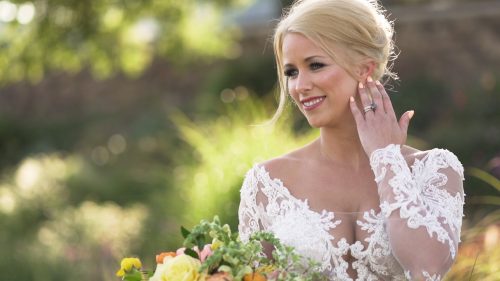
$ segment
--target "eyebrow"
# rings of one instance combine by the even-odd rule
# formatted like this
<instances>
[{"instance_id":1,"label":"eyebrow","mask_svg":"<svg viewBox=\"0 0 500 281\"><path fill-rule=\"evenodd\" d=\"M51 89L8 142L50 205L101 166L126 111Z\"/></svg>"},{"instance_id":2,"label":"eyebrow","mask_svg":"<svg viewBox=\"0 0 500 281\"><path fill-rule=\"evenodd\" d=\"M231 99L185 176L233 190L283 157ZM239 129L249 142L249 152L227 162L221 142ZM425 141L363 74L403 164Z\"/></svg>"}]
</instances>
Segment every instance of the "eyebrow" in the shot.
<instances>
[{"instance_id":1,"label":"eyebrow","mask_svg":"<svg viewBox=\"0 0 500 281\"><path fill-rule=\"evenodd\" d=\"M310 62L310 61L315 59L316 58L326 58L325 56L317 55L312 55L314 56L310 56L304 59L305 62ZM289 63L288 63L283 66L286 68L293 66L293 64Z\"/></svg>"}]
</instances>

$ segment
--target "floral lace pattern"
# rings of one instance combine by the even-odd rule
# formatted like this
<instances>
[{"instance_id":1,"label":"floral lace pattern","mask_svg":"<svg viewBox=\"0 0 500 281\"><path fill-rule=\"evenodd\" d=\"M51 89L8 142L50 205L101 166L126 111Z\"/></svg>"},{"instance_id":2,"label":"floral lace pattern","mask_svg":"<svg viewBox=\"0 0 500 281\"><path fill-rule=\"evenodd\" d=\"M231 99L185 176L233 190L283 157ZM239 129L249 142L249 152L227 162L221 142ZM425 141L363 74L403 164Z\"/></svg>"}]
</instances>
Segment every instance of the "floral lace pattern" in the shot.
<instances>
[{"instance_id":1,"label":"floral lace pattern","mask_svg":"<svg viewBox=\"0 0 500 281\"><path fill-rule=\"evenodd\" d=\"M448 246L452 259L456 254L456 248L458 244L463 213L463 191L455 186L448 187L448 176L463 177L463 168L457 158L447 150L433 149L409 168L397 145L390 145L371 154L370 163L375 175L375 181L379 184L380 212L373 210L363 212L363 219L355 221L367 235L363 242L359 241L349 244L345 238L332 236L332 230L342 224L342 220L336 217L335 213L324 210L320 212L313 211L310 207L308 201L295 198L283 184L280 179L272 178L263 166L255 165L246 175L241 191L241 199L239 213L239 231L241 239L246 241L253 232L260 230L271 231L286 244L295 247L298 252L319 262L323 271L327 274L331 280L353 281L348 272L350 265L357 274L356 280L412 280L410 276L420 276L426 280L440 280L448 268L438 272L429 272L423 269L418 272L412 272L401 263L395 255L388 229L389 220L397 216L408 231L423 227L427 232L426 239L434 239ZM345 259L348 253L355 259L351 264ZM447 169L452 169L455 174L451 174Z\"/></svg>"}]
</instances>

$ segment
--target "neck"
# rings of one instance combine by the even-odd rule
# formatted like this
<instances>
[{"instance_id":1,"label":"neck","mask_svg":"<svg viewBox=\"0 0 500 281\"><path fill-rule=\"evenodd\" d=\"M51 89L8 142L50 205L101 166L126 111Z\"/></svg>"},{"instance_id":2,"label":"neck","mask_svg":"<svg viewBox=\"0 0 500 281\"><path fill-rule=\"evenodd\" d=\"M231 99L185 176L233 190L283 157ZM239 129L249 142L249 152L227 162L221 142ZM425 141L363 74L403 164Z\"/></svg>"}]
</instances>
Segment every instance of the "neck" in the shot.
<instances>
[{"instance_id":1,"label":"neck","mask_svg":"<svg viewBox=\"0 0 500 281\"><path fill-rule=\"evenodd\" d=\"M341 163L342 165L351 167L354 169L358 169L367 165L369 160L361 144L355 123L340 127L322 127L320 130L320 136L317 142L321 158L328 162L335 163Z\"/></svg>"}]
</instances>

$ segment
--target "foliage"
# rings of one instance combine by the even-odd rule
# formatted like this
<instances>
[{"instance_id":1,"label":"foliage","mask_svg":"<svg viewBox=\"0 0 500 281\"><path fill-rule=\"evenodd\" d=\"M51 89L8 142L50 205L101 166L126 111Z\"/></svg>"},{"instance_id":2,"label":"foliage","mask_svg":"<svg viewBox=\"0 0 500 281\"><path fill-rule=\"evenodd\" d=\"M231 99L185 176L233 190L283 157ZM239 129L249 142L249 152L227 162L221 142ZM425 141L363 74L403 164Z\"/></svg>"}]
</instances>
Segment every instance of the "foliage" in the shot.
<instances>
[{"instance_id":1,"label":"foliage","mask_svg":"<svg viewBox=\"0 0 500 281\"><path fill-rule=\"evenodd\" d=\"M186 188L179 191L188 205L189 215L185 216L185 221L193 223L203 218L219 214L223 220L234 226L237 220L236 216L239 199L239 189L246 171L254 164L279 155L296 148L310 141L317 135L317 131L310 131L306 134L295 136L288 117L284 116L275 126L265 125L266 118L271 115L264 110L263 103L250 97L242 101L234 103L227 107L226 114L216 119L197 122L193 122L180 113L173 115L174 122L178 128L181 137L189 146L186 150L190 153L178 159L178 165L175 170L176 186ZM190 161L186 159L195 159Z\"/></svg>"},{"instance_id":2,"label":"foliage","mask_svg":"<svg viewBox=\"0 0 500 281\"><path fill-rule=\"evenodd\" d=\"M131 241L136 241L147 214L146 208L140 203L125 208L111 202L100 203L85 201L74 205L69 202L67 179L81 172L83 161L78 157L53 154L33 156L24 160L10 175L3 175L0 185L0 222L2 229L0 236L0 244L3 252L10 255L2 255L0 259L0 269L6 280L64 280L82 278L84 280L101 279L100 268L105 267L129 249Z\"/></svg>"},{"instance_id":3,"label":"foliage","mask_svg":"<svg viewBox=\"0 0 500 281\"><path fill-rule=\"evenodd\" d=\"M473 226L465 229L462 234L462 242L459 249L457 259L451 270L446 276L446 280L481 280L490 281L499 280L500 276L500 249L499 245L500 231L500 209L489 214Z\"/></svg>"},{"instance_id":4,"label":"foliage","mask_svg":"<svg viewBox=\"0 0 500 281\"><path fill-rule=\"evenodd\" d=\"M0 185L0 223L2 227L0 234L0 248L11 255L3 255L0 261L0 269L6 279L18 281L31 280L113 280L114 276L106 276L103 272L112 272L117 259L132 252L148 256L159 248L172 247L182 239L176 234L179 225L192 223L217 214L234 227L237 221L236 215L239 190L245 172L251 165L282 153L307 142L318 134L313 132L298 136L293 133L289 117L285 116L275 127L250 125L263 123L270 114L261 102L249 98L229 103L225 112L216 119L192 121L179 112L172 117L183 140L171 137L173 133L149 132L145 135L124 134L127 149L122 153L116 155L110 152L109 161L100 165L93 163L92 157L76 150L72 152L30 155L15 165L4 169ZM477 254L467 254L465 250L469 244L473 248L482 249L484 234L499 221L492 216L474 227L465 224L463 242L456 264L450 273L450 280L467 280ZM474 269L473 280L494 276L499 257L493 250L481 250ZM474 170L466 169L469 175L466 184L476 175L484 175ZM101 145L111 151L106 138ZM475 198L467 196L467 203ZM491 183L492 177L483 177ZM88 146L97 144L87 142Z\"/></svg>"},{"instance_id":5,"label":"foliage","mask_svg":"<svg viewBox=\"0 0 500 281\"><path fill-rule=\"evenodd\" d=\"M0 248L4 254L0 259L0 270L4 279L17 281L34 280L115 280L111 273L118 258L132 252L147 256L160 247L171 247L182 240L177 234L178 225L195 223L201 218L220 213L223 219L235 227L238 192L245 172L253 164L283 153L307 142L316 135L301 116L285 116L276 127L256 126L273 114L264 102L244 98L250 96L263 95L269 105L273 100L269 92L275 80L272 57L262 58L261 50L257 50L258 59L251 55L239 64L230 59L216 71L204 69L207 81L189 76L193 84L206 84L209 88L198 92L179 92L198 97L181 105L186 111L166 119L165 107L174 106L163 100L175 92L171 89L152 90L162 94L151 100L150 88L143 88L131 104L124 107L119 101L131 98L116 90L105 94L119 97L108 102L96 92L94 101L87 100L96 85L91 85L68 106L60 100L63 95L51 82L41 86L44 95L33 98L32 88L18 88L27 95L5 95L2 88L2 110L8 109L22 117L9 116L3 110L0 119L0 226ZM233 58L237 53L238 30L221 25L224 7L244 7L248 0L185 0L108 1L8 0L26 10L32 2L36 13L29 23L16 18L9 23L0 22L0 83L28 79L38 81L49 72L77 72L88 69L99 79L122 72L134 78L156 58L164 58L177 69L185 63L220 57ZM498 193L491 183L499 174L484 175L492 167L485 164L497 154L500 141L498 111L500 85L497 73L490 88L481 87L454 92L448 88L449 81L437 81L426 74L411 80L403 80L392 100L398 110L416 109L409 133L427 141L411 138L418 148L445 147L455 152L467 167L472 166L485 170L466 169L466 209L479 214L466 217L463 240L457 261L449 275L449 280L497 280L499 259L497 248L485 246L498 228L498 205L484 205L489 202L498 203ZM60 119L51 119L42 114L32 116L30 103L39 103L60 114ZM221 104L219 93L228 88L232 102ZM57 87L72 89L74 80L70 80ZM193 104L199 105L197 118L192 118ZM124 145L123 150L114 148L117 139ZM154 79L173 80L162 73ZM104 113L95 111L96 106L108 110ZM197 64L186 72L199 71ZM228 107L223 111L214 111L222 105ZM94 105L90 110L83 100ZM145 35L141 30L155 31ZM284 7L292 1L282 1Z\"/></svg>"},{"instance_id":6,"label":"foliage","mask_svg":"<svg viewBox=\"0 0 500 281\"><path fill-rule=\"evenodd\" d=\"M477 195L472 197L468 202L474 204L489 204L493 205L500 206L500 180L495 177L487 172L477 168L472 167L467 170L467 174L473 177L477 178L486 183L490 186L496 191L496 195L489 195L483 196Z\"/></svg>"},{"instance_id":7,"label":"foliage","mask_svg":"<svg viewBox=\"0 0 500 281\"><path fill-rule=\"evenodd\" d=\"M277 124L276 128L251 125L261 123L268 115L262 103L249 99L228 105L227 112L216 120L195 123L179 113L172 117L176 125L150 129L141 121L136 121L125 130L116 132L113 126L97 128L95 123L83 123L71 126L72 133L84 128L92 134L92 138L74 140L76 144L61 146L57 139L67 143L68 139L52 137L51 148L46 153L30 154L30 148L25 146L19 162L4 166L0 183L0 222L2 229L0 236L0 248L13 254L1 259L0 268L7 279L17 281L36 280L112 280L104 272L110 272L115 260L127 253L134 252L145 255L159 248L171 247L180 241L176 230L180 224L187 224L218 213L234 226L236 222L238 193L245 171L254 163L283 152L307 141L313 135L296 137L287 123ZM150 118L160 118L165 111L150 107ZM42 133L29 136L31 142L47 141ZM177 138L169 131L177 125L184 141ZM202 178L213 190L204 190ZM259 140L268 139L267 146ZM234 165L233 159L238 159L240 164ZM201 198L205 204L195 204ZM38 130L43 132L43 122ZM221 178L221 170L226 175ZM30 266L25 268L26 260Z\"/></svg>"},{"instance_id":8,"label":"foliage","mask_svg":"<svg viewBox=\"0 0 500 281\"><path fill-rule=\"evenodd\" d=\"M451 270L446 276L446 280L498 280L500 277L499 269L500 259L500 247L497 246L500 244L500 210L496 208L496 211L489 213L472 226L466 227L463 231L461 236L462 242L459 248L457 260ZM477 168L467 168L467 175L478 178L490 185L494 189L496 189L496 194L489 196L480 196L476 195L467 200L468 203L479 204L486 204L499 205L500 199L500 181L489 173ZM465 222L471 223L470 220Z\"/></svg>"},{"instance_id":9,"label":"foliage","mask_svg":"<svg viewBox=\"0 0 500 281\"><path fill-rule=\"evenodd\" d=\"M498 105L500 101L500 84L496 83L495 87L489 90L483 89L479 83L475 88L459 90L447 89L448 85L444 82L423 75L414 79L403 82L391 96L395 108L401 113L410 109L415 109L415 115L412 119L409 130L409 134L424 138L430 147L444 147L456 153L461 161L467 165L472 165L483 168L482 166L498 153L498 143L500 143L500 133L496 124L500 123L500 116L498 112ZM494 79L498 80L498 75Z\"/></svg>"},{"instance_id":10,"label":"foliage","mask_svg":"<svg viewBox=\"0 0 500 281\"><path fill-rule=\"evenodd\" d=\"M132 0L116 1L102 0L87 2L78 1L38 0L31 1L17 0L3 3L4 13L12 13L11 21L6 24L0 24L0 69L2 81L17 81L25 79L40 80L47 71L63 71L76 72L88 67L97 77L103 78L120 71L137 77L156 57L175 57L177 61L206 57L234 56L236 28L222 22L222 7L242 7L248 3L243 0L222 0L214 1L202 0L168 1L158 0L136 1Z\"/></svg>"},{"instance_id":11,"label":"foliage","mask_svg":"<svg viewBox=\"0 0 500 281\"><path fill-rule=\"evenodd\" d=\"M242 242L239 238L238 234L231 231L229 225L222 225L217 215L212 221L203 220L190 231L182 228L182 233L185 238L183 243L186 248L182 254L175 254L171 251L161 260L153 277L157 276L159 268L183 255L188 255L201 261L201 265L198 270L200 275L187 280L193 281L210 280L210 276L220 273L228 273L227 279L237 281L246 280L255 274L266 276L265 280L298 281L326 280L327 277L320 273L318 263L300 256L294 251L293 247L283 245L272 233L264 232L257 232L252 235L247 242ZM124 258L121 263L121 269L116 274L126 280L142 280L140 271L141 263L137 258ZM272 258L268 258L263 251L263 242L271 243L274 247ZM202 254L191 249L205 249L208 245L210 250L208 258L204 258ZM184 266L184 272L178 272L181 274L193 268ZM151 275L146 271L142 271L147 275Z\"/></svg>"}]
</instances>

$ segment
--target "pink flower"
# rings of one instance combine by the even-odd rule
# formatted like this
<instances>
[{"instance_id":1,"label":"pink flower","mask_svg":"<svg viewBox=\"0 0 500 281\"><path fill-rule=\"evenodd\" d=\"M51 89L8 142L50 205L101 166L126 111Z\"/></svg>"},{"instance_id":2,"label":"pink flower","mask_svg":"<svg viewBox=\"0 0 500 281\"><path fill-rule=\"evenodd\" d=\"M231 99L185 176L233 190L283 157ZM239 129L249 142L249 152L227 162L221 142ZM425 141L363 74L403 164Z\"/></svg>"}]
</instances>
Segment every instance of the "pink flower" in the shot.
<instances>
[{"instance_id":1,"label":"pink flower","mask_svg":"<svg viewBox=\"0 0 500 281\"><path fill-rule=\"evenodd\" d=\"M197 253L199 258L201 262L204 262L206 259L207 258L213 254L211 247L211 244L206 244L203 248L201 252L199 250L197 246L196 246L192 249ZM185 254L185 250L186 248L182 247L184 248L179 248L176 252L177 257L179 255Z\"/></svg>"},{"instance_id":2,"label":"pink flower","mask_svg":"<svg viewBox=\"0 0 500 281\"><path fill-rule=\"evenodd\" d=\"M176 252L177 257L179 255L185 254L184 253L186 248L184 246L183 248L179 248Z\"/></svg>"},{"instance_id":3,"label":"pink flower","mask_svg":"<svg viewBox=\"0 0 500 281\"><path fill-rule=\"evenodd\" d=\"M211 249L211 244L206 244L203 249L199 254L198 252L201 262L204 262L206 259L207 258L213 254L213 253Z\"/></svg>"}]
</instances>

